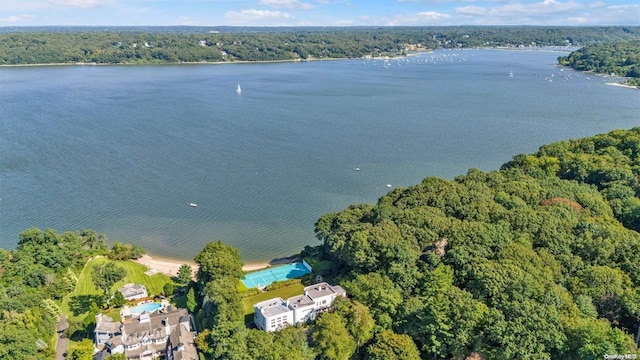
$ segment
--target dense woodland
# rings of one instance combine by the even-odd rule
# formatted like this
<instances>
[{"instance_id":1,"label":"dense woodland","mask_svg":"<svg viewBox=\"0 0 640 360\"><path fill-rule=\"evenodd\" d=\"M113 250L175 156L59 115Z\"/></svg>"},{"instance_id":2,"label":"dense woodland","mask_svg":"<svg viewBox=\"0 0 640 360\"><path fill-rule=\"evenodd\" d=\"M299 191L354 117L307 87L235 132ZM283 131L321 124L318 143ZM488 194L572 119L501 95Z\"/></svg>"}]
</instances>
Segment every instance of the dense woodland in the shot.
<instances>
[{"instance_id":1,"label":"dense woodland","mask_svg":"<svg viewBox=\"0 0 640 360\"><path fill-rule=\"evenodd\" d=\"M640 323L640 151L640 127L587 138L544 145L536 154L518 155L500 169L488 173L473 169L451 181L430 177L415 186L395 189L372 204L353 205L340 212L323 215L314 226L320 245L306 248L301 255L330 264L324 280L344 286L350 298L338 302L333 312L323 314L312 324L269 333L246 327L237 282L243 275L240 251L219 241L209 243L194 258L201 268L186 290L186 307L194 313L199 332L195 342L206 359L462 359L468 356L491 359L602 359L605 354L638 354L637 336ZM52 359L51 345L62 298L76 286L77 276L91 254L106 254L114 261L140 256L142 250L134 246L117 244L107 251L105 238L91 231L57 233L52 230L29 229L21 234L16 250L0 250L0 359ZM105 292L94 300L101 304L122 272L108 261L93 271L93 284Z\"/></svg>"},{"instance_id":2,"label":"dense woodland","mask_svg":"<svg viewBox=\"0 0 640 360\"><path fill-rule=\"evenodd\" d=\"M584 71L590 71L602 74L611 74L619 76L629 77L628 85L640 86L640 40L630 41L615 42L591 44L572 52L567 56L558 58L560 64L570 66L577 70Z\"/></svg>"},{"instance_id":3,"label":"dense woodland","mask_svg":"<svg viewBox=\"0 0 640 360\"><path fill-rule=\"evenodd\" d=\"M61 299L74 290L78 279L78 274L86 262L87 257L97 254L105 254L109 251L106 246L105 237L91 230L84 230L77 232L65 232L60 234L50 229L44 231L35 228L26 230L20 234L17 248L11 251L0 249L0 359L48 359L54 356L54 336L57 321L62 313L60 306Z\"/></svg>"},{"instance_id":4,"label":"dense woodland","mask_svg":"<svg viewBox=\"0 0 640 360\"><path fill-rule=\"evenodd\" d=\"M295 28L161 27L85 28L81 27L5 28L0 31L0 65L93 63L100 64L135 64L201 62L270 61L342 58L357 58L365 56L397 55L412 51L441 48L560 46L581 46L598 42L640 39L640 27L535 27L461 26L457 27L360 27L338 28Z\"/></svg>"}]
</instances>

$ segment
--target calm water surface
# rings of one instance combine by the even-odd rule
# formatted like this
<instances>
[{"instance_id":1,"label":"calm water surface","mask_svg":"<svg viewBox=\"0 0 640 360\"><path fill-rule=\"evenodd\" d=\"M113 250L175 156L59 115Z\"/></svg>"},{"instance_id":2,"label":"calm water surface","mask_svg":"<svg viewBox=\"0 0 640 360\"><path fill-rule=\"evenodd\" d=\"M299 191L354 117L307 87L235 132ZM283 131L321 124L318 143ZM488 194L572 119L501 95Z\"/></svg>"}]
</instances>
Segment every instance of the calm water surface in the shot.
<instances>
[{"instance_id":1,"label":"calm water surface","mask_svg":"<svg viewBox=\"0 0 640 360\"><path fill-rule=\"evenodd\" d=\"M90 228L106 234L110 240L139 244L153 254L190 260L208 241L220 239L239 248L246 262L261 261L298 252L306 245L318 243L313 234L313 224L323 213L340 210L353 203L373 203L393 187L414 185L427 176L452 178L474 167L490 172L519 153L532 152L545 143L640 126L640 92L606 85L609 80L556 67L557 52L476 50L472 51L441 51L400 60L224 65L57 67L0 68L0 247L15 248L20 231L33 226L61 231ZM242 85L242 95L235 93L237 83Z\"/></svg>"}]
</instances>

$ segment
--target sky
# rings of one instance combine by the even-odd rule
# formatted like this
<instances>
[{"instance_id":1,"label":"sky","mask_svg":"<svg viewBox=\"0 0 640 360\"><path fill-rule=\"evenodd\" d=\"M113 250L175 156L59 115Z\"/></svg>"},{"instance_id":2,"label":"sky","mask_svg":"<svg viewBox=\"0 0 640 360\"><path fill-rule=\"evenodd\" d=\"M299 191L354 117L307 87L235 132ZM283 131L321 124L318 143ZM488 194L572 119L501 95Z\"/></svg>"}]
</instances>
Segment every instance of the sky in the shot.
<instances>
[{"instance_id":1,"label":"sky","mask_svg":"<svg viewBox=\"0 0 640 360\"><path fill-rule=\"evenodd\" d=\"M430 26L453 25L544 25L573 26L596 25L640 25L640 0L0 0L0 26L166 26L181 25L204 26Z\"/></svg>"}]
</instances>

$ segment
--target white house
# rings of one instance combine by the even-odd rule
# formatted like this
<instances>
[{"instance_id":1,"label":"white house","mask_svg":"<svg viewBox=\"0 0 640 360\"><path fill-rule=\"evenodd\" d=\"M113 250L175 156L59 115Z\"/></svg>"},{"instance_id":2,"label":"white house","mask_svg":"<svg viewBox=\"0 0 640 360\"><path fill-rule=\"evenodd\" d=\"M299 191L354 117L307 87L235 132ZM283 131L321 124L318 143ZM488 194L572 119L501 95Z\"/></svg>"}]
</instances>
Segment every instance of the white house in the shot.
<instances>
[{"instance_id":1,"label":"white house","mask_svg":"<svg viewBox=\"0 0 640 360\"><path fill-rule=\"evenodd\" d=\"M321 283L310 286L304 288L304 294L310 297L315 303L316 311L323 311L331 307L334 301L337 296L346 296L346 292L340 285L332 286L325 282Z\"/></svg>"},{"instance_id":2,"label":"white house","mask_svg":"<svg viewBox=\"0 0 640 360\"><path fill-rule=\"evenodd\" d=\"M144 285L130 283L117 290L124 296L125 300L130 301L148 297L148 293Z\"/></svg>"},{"instance_id":3,"label":"white house","mask_svg":"<svg viewBox=\"0 0 640 360\"><path fill-rule=\"evenodd\" d=\"M294 324L293 319L293 310L288 307L282 298L275 298L261 302L254 305L254 321L257 326L263 330L270 331L275 331L287 326Z\"/></svg>"},{"instance_id":4,"label":"white house","mask_svg":"<svg viewBox=\"0 0 640 360\"><path fill-rule=\"evenodd\" d=\"M260 329L267 331L275 331L287 326L293 325L315 319L316 315L330 308L338 296L342 296L346 297L346 292L340 285L332 286L325 282L309 286L304 288L304 294L288 298L286 301L281 298L276 298L261 302L254 305L254 323Z\"/></svg>"}]
</instances>

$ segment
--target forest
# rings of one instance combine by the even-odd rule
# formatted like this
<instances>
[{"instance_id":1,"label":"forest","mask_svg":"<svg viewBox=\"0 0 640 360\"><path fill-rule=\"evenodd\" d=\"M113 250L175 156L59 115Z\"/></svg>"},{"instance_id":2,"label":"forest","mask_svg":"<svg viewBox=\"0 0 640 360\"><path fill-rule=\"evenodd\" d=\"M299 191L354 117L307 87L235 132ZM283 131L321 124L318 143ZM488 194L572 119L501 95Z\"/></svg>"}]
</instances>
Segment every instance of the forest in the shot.
<instances>
[{"instance_id":1,"label":"forest","mask_svg":"<svg viewBox=\"0 0 640 360\"><path fill-rule=\"evenodd\" d=\"M0 65L53 64L138 64L216 62L259 61L293 61L340 58L358 58L368 56L392 56L439 48L466 48L489 47L513 48L551 46L571 46L578 47L594 43L636 40L640 39L640 27L600 27L460 26L456 27L374 27L296 28L170 27L124 27L107 28L75 27L8 27L0 30Z\"/></svg>"},{"instance_id":2,"label":"forest","mask_svg":"<svg viewBox=\"0 0 640 360\"><path fill-rule=\"evenodd\" d=\"M320 315L313 323L270 333L248 327L242 308L242 299L253 294L237 285L243 275L240 251L219 241L210 242L194 258L200 269L192 282L189 268L182 279L184 304L194 315L199 332L195 341L203 359L510 359L602 359L605 354L637 355L640 329L640 127L545 145L537 153L516 155L498 170L485 173L474 168L450 181L430 176L415 186L394 189L373 204L355 204L339 212L325 214L314 224L319 245L306 247L300 255L316 264L323 263L323 280L343 286L350 297L337 302L333 311ZM119 265L144 253L139 247L117 243L109 251L105 237L90 230L60 233L33 228L21 233L16 250L0 250L0 359L52 359L55 325L63 309L62 299L77 287L88 257L99 254L108 257L100 263L101 277L94 272L92 283L97 291L84 302L92 302L84 322L72 324L77 340L91 338L92 315L109 309L109 291L124 274ZM74 359L83 359L78 348L71 353ZM173 286L164 285L164 294L173 294ZM316 273L302 280L313 284Z\"/></svg>"},{"instance_id":3,"label":"forest","mask_svg":"<svg viewBox=\"0 0 640 360\"><path fill-rule=\"evenodd\" d=\"M572 67L577 70L584 71L590 71L595 73L628 77L627 84L634 86L640 86L640 41L636 40L634 41L619 41L607 43L603 43L591 44L572 52L566 56L558 58L559 64Z\"/></svg>"}]
</instances>

